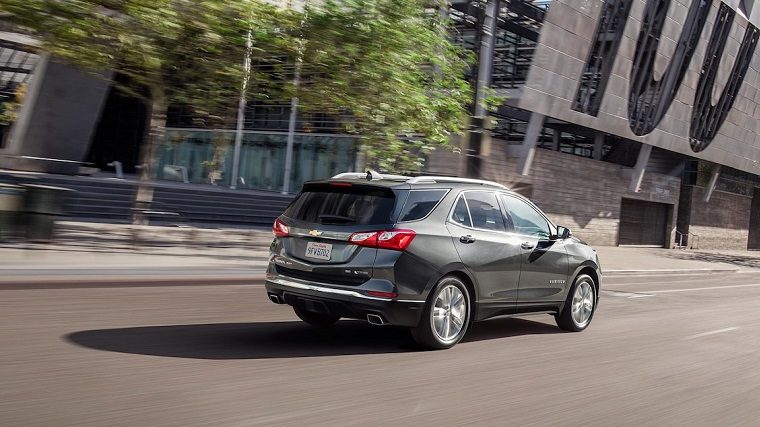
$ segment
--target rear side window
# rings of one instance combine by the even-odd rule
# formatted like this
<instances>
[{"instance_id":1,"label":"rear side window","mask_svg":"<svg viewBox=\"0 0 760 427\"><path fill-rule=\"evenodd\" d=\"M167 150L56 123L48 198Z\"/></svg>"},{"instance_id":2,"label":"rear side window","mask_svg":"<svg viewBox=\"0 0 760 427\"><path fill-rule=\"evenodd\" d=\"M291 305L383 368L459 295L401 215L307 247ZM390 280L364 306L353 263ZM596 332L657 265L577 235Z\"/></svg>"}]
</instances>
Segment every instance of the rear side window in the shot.
<instances>
[{"instance_id":1,"label":"rear side window","mask_svg":"<svg viewBox=\"0 0 760 427\"><path fill-rule=\"evenodd\" d=\"M505 231L505 226L502 213L494 193L490 192L475 191L465 193L465 197L468 205L472 222L472 226L479 229L499 231Z\"/></svg>"},{"instance_id":2,"label":"rear side window","mask_svg":"<svg viewBox=\"0 0 760 427\"><path fill-rule=\"evenodd\" d=\"M395 201L395 196L392 190L383 188L355 186L312 185L306 186L301 194L284 212L285 216L293 219L320 224L349 224L353 225L386 224L390 223Z\"/></svg>"},{"instance_id":3,"label":"rear side window","mask_svg":"<svg viewBox=\"0 0 760 427\"><path fill-rule=\"evenodd\" d=\"M412 221L421 219L427 216L446 194L448 190L414 190L410 192L403 209L399 217L399 222L408 221Z\"/></svg>"}]
</instances>

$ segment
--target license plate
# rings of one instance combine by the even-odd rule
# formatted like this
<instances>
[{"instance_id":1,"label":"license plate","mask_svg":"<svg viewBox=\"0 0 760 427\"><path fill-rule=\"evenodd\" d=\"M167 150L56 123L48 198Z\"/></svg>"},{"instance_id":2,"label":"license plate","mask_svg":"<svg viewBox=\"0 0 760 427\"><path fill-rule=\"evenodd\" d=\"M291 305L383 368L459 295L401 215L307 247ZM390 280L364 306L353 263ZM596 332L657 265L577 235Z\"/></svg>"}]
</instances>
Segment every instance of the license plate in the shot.
<instances>
[{"instance_id":1,"label":"license plate","mask_svg":"<svg viewBox=\"0 0 760 427\"><path fill-rule=\"evenodd\" d=\"M307 257L324 260L330 260L331 256L332 249L332 245L330 244L315 242L308 242L306 248L305 256Z\"/></svg>"}]
</instances>

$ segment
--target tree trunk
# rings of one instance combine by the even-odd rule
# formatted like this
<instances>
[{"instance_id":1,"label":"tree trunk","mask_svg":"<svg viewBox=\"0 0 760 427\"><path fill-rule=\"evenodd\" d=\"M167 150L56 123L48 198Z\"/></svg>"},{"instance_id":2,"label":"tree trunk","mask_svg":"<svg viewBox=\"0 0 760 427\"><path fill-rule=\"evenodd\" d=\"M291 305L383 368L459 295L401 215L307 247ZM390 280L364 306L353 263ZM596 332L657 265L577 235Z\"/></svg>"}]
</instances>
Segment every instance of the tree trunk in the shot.
<instances>
[{"instance_id":1,"label":"tree trunk","mask_svg":"<svg viewBox=\"0 0 760 427\"><path fill-rule=\"evenodd\" d=\"M150 121L149 132L142 145L140 158L141 162L138 173L138 185L134 205L133 224L148 225L150 216L146 214L151 208L153 197L153 181L157 176L157 152L165 137L166 119L168 106L162 90L151 90L151 103L148 107L150 114Z\"/></svg>"}]
</instances>

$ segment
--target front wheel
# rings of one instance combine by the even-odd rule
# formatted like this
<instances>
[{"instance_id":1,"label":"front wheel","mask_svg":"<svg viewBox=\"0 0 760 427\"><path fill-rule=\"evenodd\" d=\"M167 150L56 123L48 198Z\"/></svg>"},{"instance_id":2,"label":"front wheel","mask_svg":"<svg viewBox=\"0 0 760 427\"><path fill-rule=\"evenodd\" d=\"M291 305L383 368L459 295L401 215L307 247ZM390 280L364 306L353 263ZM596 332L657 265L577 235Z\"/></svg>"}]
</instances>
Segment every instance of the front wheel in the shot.
<instances>
[{"instance_id":1,"label":"front wheel","mask_svg":"<svg viewBox=\"0 0 760 427\"><path fill-rule=\"evenodd\" d=\"M568 294L562 313L556 316L557 325L562 329L567 331L576 332L584 330L591 323L596 306L596 290L594 280L588 275L582 274L577 277L573 286Z\"/></svg>"},{"instance_id":2,"label":"front wheel","mask_svg":"<svg viewBox=\"0 0 760 427\"><path fill-rule=\"evenodd\" d=\"M315 312L302 309L298 307L294 306L293 308L296 315L303 321L313 326L320 328L326 328L332 325L338 321L340 317Z\"/></svg>"},{"instance_id":3,"label":"front wheel","mask_svg":"<svg viewBox=\"0 0 760 427\"><path fill-rule=\"evenodd\" d=\"M455 277L445 277L435 286L431 297L426 305L419 325L411 330L413 337L418 344L431 349L444 349L451 348L461 340L465 333L469 324L471 302L468 292L463 282Z\"/></svg>"}]
</instances>

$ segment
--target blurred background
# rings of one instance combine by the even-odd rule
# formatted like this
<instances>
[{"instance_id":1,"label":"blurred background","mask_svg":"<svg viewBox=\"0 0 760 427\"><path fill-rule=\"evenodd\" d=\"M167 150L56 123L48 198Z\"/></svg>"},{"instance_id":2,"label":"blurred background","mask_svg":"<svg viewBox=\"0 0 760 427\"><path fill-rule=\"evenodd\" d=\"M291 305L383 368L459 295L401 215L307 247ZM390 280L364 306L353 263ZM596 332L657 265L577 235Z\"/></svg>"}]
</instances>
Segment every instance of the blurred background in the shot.
<instances>
[{"instance_id":1,"label":"blurred background","mask_svg":"<svg viewBox=\"0 0 760 427\"><path fill-rule=\"evenodd\" d=\"M760 415L756 302L760 259L760 95L760 10L752 0L453 0L0 0L0 379L0 425L259 425L454 424L583 425L637 424L752 425ZM399 331L343 321L333 331L312 331L266 300L263 284L273 222L300 191L303 182L369 169L388 174L457 176L497 181L530 198L554 221L597 248L605 275L600 309L593 327L577 337L558 333L549 318L500 319L477 326L454 351L432 354L417 352Z\"/></svg>"}]
</instances>

